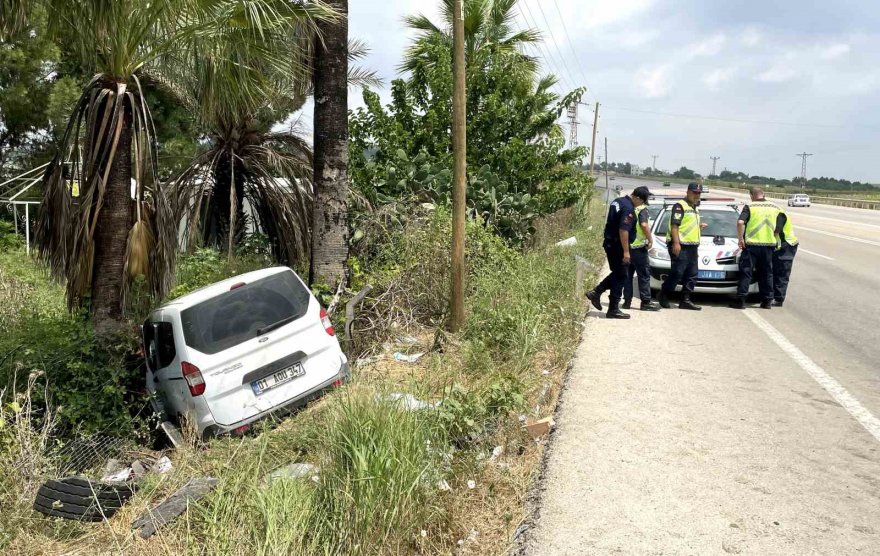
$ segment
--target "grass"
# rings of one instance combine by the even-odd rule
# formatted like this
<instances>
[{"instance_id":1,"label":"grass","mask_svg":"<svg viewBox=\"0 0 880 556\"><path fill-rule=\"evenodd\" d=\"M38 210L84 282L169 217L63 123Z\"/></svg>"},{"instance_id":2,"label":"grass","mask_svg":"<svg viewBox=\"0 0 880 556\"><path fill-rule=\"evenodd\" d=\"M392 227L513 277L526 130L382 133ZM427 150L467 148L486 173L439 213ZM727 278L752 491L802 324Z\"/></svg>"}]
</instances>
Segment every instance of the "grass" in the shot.
<instances>
[{"instance_id":1,"label":"grass","mask_svg":"<svg viewBox=\"0 0 880 556\"><path fill-rule=\"evenodd\" d=\"M28 510L37 484L52 473L52 449L36 449L36 461L48 462L29 471L16 463L25 446L36 446L49 432L27 426L14 435L1 426L0 487L4 510L0 515L0 549L4 554L79 553L186 554L494 554L504 552L523 515L523 501L539 465L543 443L531 439L521 427L520 417L552 414L565 371L579 339L584 300L574 298L576 254L598 262L601 210L597 210L571 232L571 212L541 221L536 242L522 255L490 241L470 262L491 261L470 277L467 329L457 336L438 335L430 320L407 321L408 328L390 328L378 362L354 366L354 382L253 437L217 439L206 446L197 443L170 453L175 469L165 476L152 475L116 516L104 524L80 524L47 519ZM217 489L146 542L130 530L130 522L197 475L218 477ZM272 470L292 462L308 462L320 468L319 478L264 480ZM411 412L388 396L393 392L410 393L423 400L442 402L436 408ZM399 267L387 275L431 294L441 286L416 284L417 264L405 280ZM413 364L394 361L392 351L429 351L435 344L441 346ZM445 236L410 234L414 240L445 245ZM426 257L440 252L433 245L419 249L410 244L407 252ZM573 234L578 237L578 246L558 248L552 244ZM184 283L197 287L202 274L195 272ZM415 346L395 339L404 334L417 337ZM195 262L211 267L206 254ZM44 283L44 295L58 296ZM21 440L31 433L34 441Z\"/></svg>"}]
</instances>

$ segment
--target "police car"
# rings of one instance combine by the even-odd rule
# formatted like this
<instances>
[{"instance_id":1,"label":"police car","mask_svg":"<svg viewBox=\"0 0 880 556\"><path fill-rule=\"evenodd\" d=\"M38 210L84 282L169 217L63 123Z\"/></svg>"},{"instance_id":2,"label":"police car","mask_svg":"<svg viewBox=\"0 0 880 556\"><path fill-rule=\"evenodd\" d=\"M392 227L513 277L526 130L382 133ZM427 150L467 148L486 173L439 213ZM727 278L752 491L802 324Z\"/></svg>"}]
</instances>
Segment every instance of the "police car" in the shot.
<instances>
[{"instance_id":1,"label":"police car","mask_svg":"<svg viewBox=\"0 0 880 556\"><path fill-rule=\"evenodd\" d=\"M699 205L701 222L708 225L702 231L699 252L699 271L695 291L702 293L736 294L739 276L738 262L740 254L737 238L737 221L739 214L739 204L732 198L704 198ZM652 232L654 236L654 246L649 252L649 262L651 273L651 289L655 291L660 289L670 270L671 264L665 240L673 205L680 199L664 199L662 206L652 224ZM754 293L758 292L757 283L753 277L749 292Z\"/></svg>"}]
</instances>

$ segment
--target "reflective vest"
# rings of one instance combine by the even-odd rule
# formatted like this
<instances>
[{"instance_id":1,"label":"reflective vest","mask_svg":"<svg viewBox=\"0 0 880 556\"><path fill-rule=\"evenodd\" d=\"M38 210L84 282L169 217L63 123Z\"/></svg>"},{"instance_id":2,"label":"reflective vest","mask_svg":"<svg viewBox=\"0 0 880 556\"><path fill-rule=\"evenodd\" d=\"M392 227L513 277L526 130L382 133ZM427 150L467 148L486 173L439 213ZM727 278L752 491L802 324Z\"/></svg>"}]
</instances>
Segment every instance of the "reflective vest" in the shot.
<instances>
[{"instance_id":1,"label":"reflective vest","mask_svg":"<svg viewBox=\"0 0 880 556\"><path fill-rule=\"evenodd\" d=\"M679 226L679 232L680 244L685 245L699 245L701 237L700 215L698 210L690 205L686 200L682 199L677 204L683 206L684 214L682 220ZM666 234L666 242L671 243L672 237L671 232L672 226L671 221Z\"/></svg>"},{"instance_id":2,"label":"reflective vest","mask_svg":"<svg viewBox=\"0 0 880 556\"><path fill-rule=\"evenodd\" d=\"M755 202L749 204L749 220L746 225L744 242L748 245L763 246L777 246L776 226L777 218L780 213L780 209L771 203L762 200Z\"/></svg>"},{"instance_id":3,"label":"reflective vest","mask_svg":"<svg viewBox=\"0 0 880 556\"><path fill-rule=\"evenodd\" d=\"M784 210L780 209L780 213L785 214L786 216L785 224L783 226L782 235L785 239L785 241L788 245L793 246L798 245L798 240L793 230L791 219ZM782 249L782 237L777 237L777 249Z\"/></svg>"},{"instance_id":4,"label":"reflective vest","mask_svg":"<svg viewBox=\"0 0 880 556\"><path fill-rule=\"evenodd\" d=\"M645 247L647 244L647 237L644 232L639 222L639 218L641 211L647 207L645 205L641 205L635 208L636 224L636 235L635 239L631 243L631 248L635 249Z\"/></svg>"}]
</instances>

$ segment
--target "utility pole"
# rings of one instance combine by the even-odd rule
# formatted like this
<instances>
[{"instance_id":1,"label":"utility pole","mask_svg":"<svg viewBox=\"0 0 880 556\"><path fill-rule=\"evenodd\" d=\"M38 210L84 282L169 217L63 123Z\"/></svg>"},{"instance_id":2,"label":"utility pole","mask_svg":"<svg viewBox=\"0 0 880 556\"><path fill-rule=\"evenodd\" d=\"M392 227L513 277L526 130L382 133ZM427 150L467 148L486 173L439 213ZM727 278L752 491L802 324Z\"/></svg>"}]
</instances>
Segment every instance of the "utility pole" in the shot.
<instances>
[{"instance_id":1,"label":"utility pole","mask_svg":"<svg viewBox=\"0 0 880 556\"><path fill-rule=\"evenodd\" d=\"M720 157L716 156L712 156L709 158L713 161L712 172L711 176L716 176L716 164Z\"/></svg>"},{"instance_id":2,"label":"utility pole","mask_svg":"<svg viewBox=\"0 0 880 556\"><path fill-rule=\"evenodd\" d=\"M609 188L608 171L609 163L607 141L607 137L604 138L605 150L605 175L606 197L606 204L609 200Z\"/></svg>"},{"instance_id":3,"label":"utility pole","mask_svg":"<svg viewBox=\"0 0 880 556\"><path fill-rule=\"evenodd\" d=\"M805 189L806 185L806 169L807 157L812 156L814 154L805 152L798 154L794 155L802 158L801 177L801 181L802 189Z\"/></svg>"},{"instance_id":4,"label":"utility pole","mask_svg":"<svg viewBox=\"0 0 880 556\"><path fill-rule=\"evenodd\" d=\"M657 170L656 165L656 159L657 159L659 155L652 155L653 161L652 168L655 173L656 173Z\"/></svg>"},{"instance_id":5,"label":"utility pole","mask_svg":"<svg viewBox=\"0 0 880 556\"><path fill-rule=\"evenodd\" d=\"M595 152L596 142L597 124L599 112L599 103L595 102L594 119L592 134L591 154L590 173L592 178L594 171L594 166Z\"/></svg>"},{"instance_id":6,"label":"utility pole","mask_svg":"<svg viewBox=\"0 0 880 556\"><path fill-rule=\"evenodd\" d=\"M453 99L453 121L452 138L454 163L453 182L453 215L451 276L451 331L456 332L463 327L465 318L464 303L465 259L464 255L466 186L466 155L465 66L463 12L462 0L454 0L453 12L453 76L454 80Z\"/></svg>"},{"instance_id":7,"label":"utility pole","mask_svg":"<svg viewBox=\"0 0 880 556\"><path fill-rule=\"evenodd\" d=\"M577 101L573 101L567 108L567 116L569 120L570 130L569 143L571 148L577 147L578 143L577 127L578 123L578 105Z\"/></svg>"}]
</instances>

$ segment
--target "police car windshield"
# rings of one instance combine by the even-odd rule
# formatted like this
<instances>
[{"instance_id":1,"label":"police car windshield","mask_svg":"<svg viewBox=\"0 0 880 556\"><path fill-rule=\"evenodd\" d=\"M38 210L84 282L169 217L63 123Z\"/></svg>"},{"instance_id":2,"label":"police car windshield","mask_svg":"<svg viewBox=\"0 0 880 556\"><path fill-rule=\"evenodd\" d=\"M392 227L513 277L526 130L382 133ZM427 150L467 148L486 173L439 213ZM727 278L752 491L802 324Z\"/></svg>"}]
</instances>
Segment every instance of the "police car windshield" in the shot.
<instances>
[{"instance_id":1,"label":"police car windshield","mask_svg":"<svg viewBox=\"0 0 880 556\"><path fill-rule=\"evenodd\" d=\"M720 236L737 238L736 226L738 214L735 210L725 208L713 209L701 208L701 222L707 224L706 228L702 230L702 237L709 237ZM659 236L663 236L667 233L671 211L671 207L668 207L661 216L654 234Z\"/></svg>"}]
</instances>

